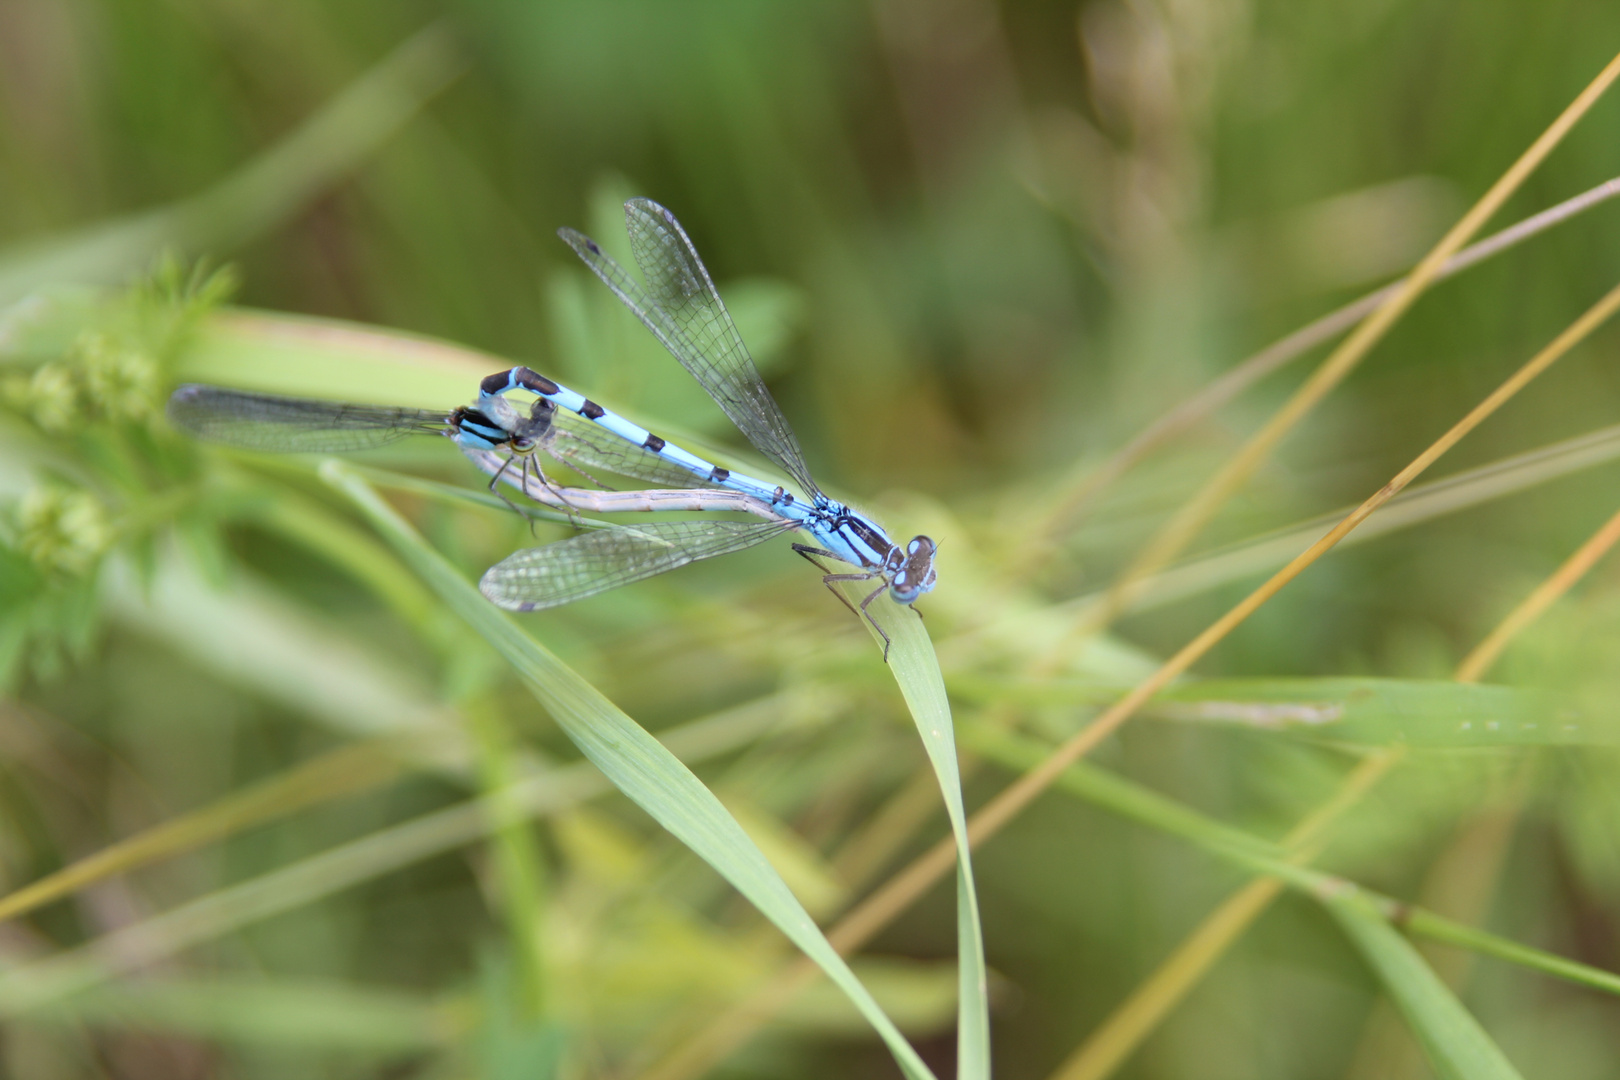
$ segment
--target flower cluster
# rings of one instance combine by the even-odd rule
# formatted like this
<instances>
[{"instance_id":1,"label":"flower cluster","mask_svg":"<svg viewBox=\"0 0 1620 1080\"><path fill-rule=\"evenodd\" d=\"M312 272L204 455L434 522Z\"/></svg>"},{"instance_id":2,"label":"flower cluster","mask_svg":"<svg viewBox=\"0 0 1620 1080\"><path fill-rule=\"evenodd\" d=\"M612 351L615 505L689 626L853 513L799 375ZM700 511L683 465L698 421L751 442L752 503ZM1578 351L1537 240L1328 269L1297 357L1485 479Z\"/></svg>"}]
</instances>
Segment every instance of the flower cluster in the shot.
<instances>
[{"instance_id":1,"label":"flower cluster","mask_svg":"<svg viewBox=\"0 0 1620 1080\"><path fill-rule=\"evenodd\" d=\"M143 349L121 342L101 331L85 331L62 357L42 364L29 375L14 375L1 387L6 403L44 430L54 434L69 433L90 422L143 423L160 412L160 375L157 361Z\"/></svg>"},{"instance_id":2,"label":"flower cluster","mask_svg":"<svg viewBox=\"0 0 1620 1080\"><path fill-rule=\"evenodd\" d=\"M16 549L27 556L43 571L80 575L90 570L115 539L115 531L106 508L101 501L89 492L42 485L29 490L13 508Z\"/></svg>"}]
</instances>

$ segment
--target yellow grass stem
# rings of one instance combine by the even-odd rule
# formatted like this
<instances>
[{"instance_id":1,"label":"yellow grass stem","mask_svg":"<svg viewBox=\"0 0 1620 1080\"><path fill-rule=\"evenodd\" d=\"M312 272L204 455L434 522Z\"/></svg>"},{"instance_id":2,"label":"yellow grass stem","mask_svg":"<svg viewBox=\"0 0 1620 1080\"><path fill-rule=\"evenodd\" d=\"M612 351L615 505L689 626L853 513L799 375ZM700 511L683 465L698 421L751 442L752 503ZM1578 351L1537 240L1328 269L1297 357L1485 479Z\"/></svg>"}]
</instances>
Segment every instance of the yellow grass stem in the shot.
<instances>
[{"instance_id":1,"label":"yellow grass stem","mask_svg":"<svg viewBox=\"0 0 1620 1080\"><path fill-rule=\"evenodd\" d=\"M1134 715L1151 698L1203 656L1250 615L1409 484L1452 447L1620 308L1620 286L1615 287L1382 487L1323 536L1175 654L1121 700L977 811L969 820L968 831L973 847L995 834L1077 762ZM744 1004L730 1010L639 1076L639 1080L679 1080L696 1075L742 1044L783 1003L815 976L814 964L801 960L779 974ZM890 879L885 885L847 912L825 937L844 956L861 947L955 867L955 846L947 836Z\"/></svg>"},{"instance_id":2,"label":"yellow grass stem","mask_svg":"<svg viewBox=\"0 0 1620 1080\"><path fill-rule=\"evenodd\" d=\"M1200 924L1160 967L1133 992L1052 1075L1051 1080L1098 1080L1112 1074L1286 887L1278 878L1259 878L1232 895ZM1620 538L1619 511L1520 603L1459 663L1453 678L1462 683L1477 683L1511 641L1587 573ZM1404 749L1398 748L1370 757L1349 776L1336 796L1297 827L1284 842L1291 850L1299 847L1360 800L1360 796L1404 757ZM1476 858L1441 858L1446 865L1486 863L1492 871L1499 870L1514 813L1498 810L1488 814L1454 841L1453 849L1483 854ZM1455 909L1426 895L1423 907L1456 917ZM1303 866L1315 856L1317 844L1310 851L1298 850L1290 859ZM1393 1023L1393 1014L1384 1014L1385 1026ZM1383 1040L1376 1040L1382 1051L1388 1044ZM1523 800L1508 800L1514 808Z\"/></svg>"},{"instance_id":3,"label":"yellow grass stem","mask_svg":"<svg viewBox=\"0 0 1620 1080\"><path fill-rule=\"evenodd\" d=\"M1422 260L1400 286L1339 345L1271 419L1167 523L1123 573L1103 604L1074 627L1073 636L1081 636L1107 625L1128 604L1140 580L1167 565L1185 548L1230 496L1243 485L1277 445L1351 371L1428 286L1443 266L1519 187L1620 74L1620 55L1616 55L1544 132ZM1056 664L1066 649L1061 644L1048 664Z\"/></svg>"},{"instance_id":4,"label":"yellow grass stem","mask_svg":"<svg viewBox=\"0 0 1620 1080\"><path fill-rule=\"evenodd\" d=\"M1504 618L1490 634L1476 646L1460 664L1456 676L1459 681L1472 682L1482 677L1494 664L1509 642L1560 598L1604 556L1620 539L1620 511L1616 511L1605 524Z\"/></svg>"},{"instance_id":5,"label":"yellow grass stem","mask_svg":"<svg viewBox=\"0 0 1620 1080\"><path fill-rule=\"evenodd\" d=\"M102 880L200 847L246 829L319 803L369 789L395 777L402 769L399 759L378 743L364 743L341 747L206 807L182 815L116 843L0 898L0 920L15 918Z\"/></svg>"},{"instance_id":6,"label":"yellow grass stem","mask_svg":"<svg viewBox=\"0 0 1620 1080\"><path fill-rule=\"evenodd\" d=\"M1064 485L1039 523L1027 529L1027 539L1016 559L1018 581L1039 566L1062 532L1075 530L1096 497L1157 448L1217 411L1251 386L1314 347L1343 333L1391 298L1407 283L1404 277L1319 318L1239 362L1194 395L1165 413L1098 465L1083 462ZM1604 201L1620 196L1620 178L1614 178L1519 222L1457 253L1443 264L1432 280L1436 283L1473 266Z\"/></svg>"}]
</instances>

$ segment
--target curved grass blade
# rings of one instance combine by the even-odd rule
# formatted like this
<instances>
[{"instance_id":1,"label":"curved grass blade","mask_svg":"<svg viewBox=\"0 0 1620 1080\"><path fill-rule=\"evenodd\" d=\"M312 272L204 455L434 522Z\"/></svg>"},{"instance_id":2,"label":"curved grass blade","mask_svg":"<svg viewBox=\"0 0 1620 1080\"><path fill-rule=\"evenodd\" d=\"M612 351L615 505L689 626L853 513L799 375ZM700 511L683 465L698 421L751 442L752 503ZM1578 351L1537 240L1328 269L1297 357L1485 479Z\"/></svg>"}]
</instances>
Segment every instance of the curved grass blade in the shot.
<instances>
[{"instance_id":1,"label":"curved grass blade","mask_svg":"<svg viewBox=\"0 0 1620 1080\"><path fill-rule=\"evenodd\" d=\"M987 980L982 931L973 872L952 715L936 653L921 620L913 611L881 599L873 605L890 639L888 662L912 716L940 786L956 847L957 868L958 978L958 1080L988 1080L990 1073L990 1047ZM862 597L846 585L846 595L858 603ZM875 640L879 640L875 628L863 621Z\"/></svg>"},{"instance_id":2,"label":"curved grass blade","mask_svg":"<svg viewBox=\"0 0 1620 1080\"><path fill-rule=\"evenodd\" d=\"M1137 783L1082 761L1067 767L1054 788L1146 826L1183 839L1215 855L1257 873L1278 878L1302 893L1319 897L1353 890L1368 900L1386 918L1399 920L1412 933L1510 962L1620 997L1620 975L1577 962L1468 926L1374 892L1340 877L1290 862L1283 847L1209 817ZM1051 753L1048 745L972 721L962 726L963 741L977 753L1015 770L1028 769Z\"/></svg>"},{"instance_id":3,"label":"curved grass blade","mask_svg":"<svg viewBox=\"0 0 1620 1080\"><path fill-rule=\"evenodd\" d=\"M453 610L509 662L580 751L620 790L685 845L716 869L832 979L879 1034L908 1078L934 1078L932 1073L818 928L770 864L709 789L667 749L486 600L356 474L336 461L324 463L321 476L348 496Z\"/></svg>"},{"instance_id":4,"label":"curved grass blade","mask_svg":"<svg viewBox=\"0 0 1620 1080\"><path fill-rule=\"evenodd\" d=\"M1353 891L1319 898L1364 957L1422 1045L1440 1076L1457 1080L1519 1080L1520 1074L1412 945L1383 918L1368 899Z\"/></svg>"}]
</instances>

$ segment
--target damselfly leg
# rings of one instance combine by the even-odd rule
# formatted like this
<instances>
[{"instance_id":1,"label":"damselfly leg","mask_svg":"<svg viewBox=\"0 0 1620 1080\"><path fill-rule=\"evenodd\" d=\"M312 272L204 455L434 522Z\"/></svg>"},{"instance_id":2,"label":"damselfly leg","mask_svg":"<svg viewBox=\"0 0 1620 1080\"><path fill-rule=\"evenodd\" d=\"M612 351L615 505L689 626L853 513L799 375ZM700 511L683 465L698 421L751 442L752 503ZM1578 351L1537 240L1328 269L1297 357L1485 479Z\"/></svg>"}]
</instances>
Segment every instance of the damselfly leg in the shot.
<instances>
[{"instance_id":1,"label":"damselfly leg","mask_svg":"<svg viewBox=\"0 0 1620 1080\"><path fill-rule=\"evenodd\" d=\"M820 560L820 556L838 560L838 556L826 550L794 542L791 548L823 572L823 584L854 614L867 620L873 627L884 642L883 658L886 663L891 642L890 637L871 615L868 605L889 587L886 580L864 598L857 608L835 585L840 582L869 581L883 576L881 569L857 573L833 573Z\"/></svg>"}]
</instances>

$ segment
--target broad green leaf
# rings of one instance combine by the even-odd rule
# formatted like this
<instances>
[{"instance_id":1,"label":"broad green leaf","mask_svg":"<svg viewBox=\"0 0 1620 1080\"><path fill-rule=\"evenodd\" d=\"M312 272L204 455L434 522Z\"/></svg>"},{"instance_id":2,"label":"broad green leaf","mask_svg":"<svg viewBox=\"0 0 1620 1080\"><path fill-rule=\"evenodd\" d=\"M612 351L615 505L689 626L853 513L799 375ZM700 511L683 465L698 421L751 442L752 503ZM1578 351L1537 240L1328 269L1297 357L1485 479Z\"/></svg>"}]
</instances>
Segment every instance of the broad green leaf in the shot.
<instances>
[{"instance_id":1,"label":"broad green leaf","mask_svg":"<svg viewBox=\"0 0 1620 1080\"><path fill-rule=\"evenodd\" d=\"M1191 681L1168 688L1143 710L1143 717L1244 727L1328 741L1384 746L1400 743L1415 747L1454 748L1536 745L1612 745L1620 743L1620 725L1579 708L1575 700L1547 692L1487 684L1463 684L1451 680L1336 678L1252 678ZM1124 689L1095 681L998 679L968 676L951 679L952 692L975 701L1095 707L1113 702Z\"/></svg>"},{"instance_id":2,"label":"broad green leaf","mask_svg":"<svg viewBox=\"0 0 1620 1080\"><path fill-rule=\"evenodd\" d=\"M1155 714L1177 720L1226 723L1337 741L1384 746L1399 743L1421 747L1454 748L1530 745L1579 745L1620 742L1620 729L1578 712L1572 702L1553 694L1495 685L1377 678L1330 678L1322 679L1243 679L1202 681L1171 689L1155 700Z\"/></svg>"},{"instance_id":3,"label":"broad green leaf","mask_svg":"<svg viewBox=\"0 0 1620 1080\"><path fill-rule=\"evenodd\" d=\"M1518 1080L1520 1075L1466 1009L1411 944L1384 919L1370 901L1359 893L1342 891L1325 894L1320 899L1354 943L1423 1046L1437 1072L1448 1080Z\"/></svg>"},{"instance_id":4,"label":"broad green leaf","mask_svg":"<svg viewBox=\"0 0 1620 1080\"><path fill-rule=\"evenodd\" d=\"M823 935L778 874L708 788L667 749L584 680L521 630L512 618L489 604L471 583L420 539L404 520L353 472L337 461L322 465L323 478L346 493L453 611L507 659L533 693L579 749L621 791L728 880L841 988L877 1031L908 1077L934 1076Z\"/></svg>"}]
</instances>

